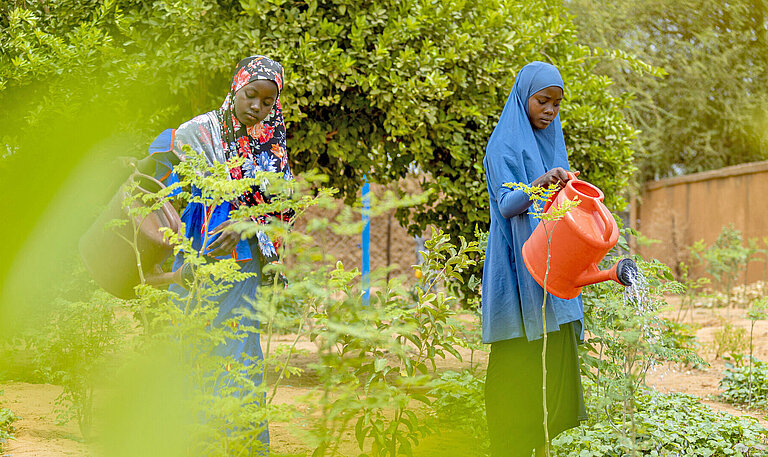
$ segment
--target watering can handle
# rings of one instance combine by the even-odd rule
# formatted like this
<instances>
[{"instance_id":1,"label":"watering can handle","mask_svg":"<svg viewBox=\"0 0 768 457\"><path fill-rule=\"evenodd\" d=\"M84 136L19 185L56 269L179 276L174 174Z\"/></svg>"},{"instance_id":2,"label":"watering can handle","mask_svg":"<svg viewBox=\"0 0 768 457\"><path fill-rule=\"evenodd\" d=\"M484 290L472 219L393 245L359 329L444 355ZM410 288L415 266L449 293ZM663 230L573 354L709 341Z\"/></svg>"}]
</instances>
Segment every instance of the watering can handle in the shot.
<instances>
[{"instance_id":1,"label":"watering can handle","mask_svg":"<svg viewBox=\"0 0 768 457\"><path fill-rule=\"evenodd\" d=\"M168 225L174 232L179 233L182 223L178 214L172 206L167 202L163 204L160 209L166 219ZM130 176L129 179L142 178L152 182L159 186L161 189L166 187L162 182L151 176L141 172L133 163L135 170ZM146 194L153 193L138 185L137 189Z\"/></svg>"},{"instance_id":2,"label":"watering can handle","mask_svg":"<svg viewBox=\"0 0 768 457\"><path fill-rule=\"evenodd\" d=\"M547 212L554 201L556 197L559 192L559 189L558 192L554 193L547 201L544 206L543 211L545 213ZM567 171L566 173L570 181L571 180L576 180L578 175L581 173L579 171L573 172Z\"/></svg>"},{"instance_id":3,"label":"watering can handle","mask_svg":"<svg viewBox=\"0 0 768 457\"><path fill-rule=\"evenodd\" d=\"M609 241L613 233L614 220L612 216L605 206L599 201L595 201L596 205L595 205L605 226L605 230L603 234L603 241Z\"/></svg>"}]
</instances>

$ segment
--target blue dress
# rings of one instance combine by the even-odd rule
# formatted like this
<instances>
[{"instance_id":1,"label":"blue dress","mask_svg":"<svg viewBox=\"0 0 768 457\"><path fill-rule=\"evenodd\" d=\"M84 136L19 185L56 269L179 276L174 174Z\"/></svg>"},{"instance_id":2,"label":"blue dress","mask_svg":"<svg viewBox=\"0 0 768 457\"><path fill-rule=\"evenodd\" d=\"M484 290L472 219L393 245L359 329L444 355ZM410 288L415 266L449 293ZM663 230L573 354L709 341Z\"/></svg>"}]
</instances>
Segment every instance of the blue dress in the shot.
<instances>
[{"instance_id":1,"label":"blue dress","mask_svg":"<svg viewBox=\"0 0 768 457\"><path fill-rule=\"evenodd\" d=\"M538 222L528 210L531 204L523 190L511 190L503 184L522 183L529 185L537 178L554 167L569 167L559 116L545 129L533 129L528 116L527 104L530 96L544 88L552 86L564 86L558 71L550 65L535 61L520 72L486 148L484 163L490 208L490 224L483 275L482 294L483 342L489 343L526 336L530 342L542 337L542 304L545 293L528 271L523 261L522 246L532 233ZM547 332L557 331L562 324L578 321L577 334L583 340L583 312L581 296L566 301L547 293L546 315Z\"/></svg>"}]
</instances>

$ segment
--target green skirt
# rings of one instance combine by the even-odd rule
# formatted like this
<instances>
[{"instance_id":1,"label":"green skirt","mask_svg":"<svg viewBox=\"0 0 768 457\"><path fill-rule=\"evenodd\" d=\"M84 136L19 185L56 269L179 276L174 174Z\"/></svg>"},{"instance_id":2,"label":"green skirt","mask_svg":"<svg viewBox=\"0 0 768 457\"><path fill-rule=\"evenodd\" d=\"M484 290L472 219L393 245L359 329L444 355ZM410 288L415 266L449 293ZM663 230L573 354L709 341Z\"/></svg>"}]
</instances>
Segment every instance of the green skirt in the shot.
<instances>
[{"instance_id":1,"label":"green skirt","mask_svg":"<svg viewBox=\"0 0 768 457\"><path fill-rule=\"evenodd\" d=\"M492 343L486 379L485 394L488 426L491 444L491 457L528 456L531 450L544 444L543 407L541 356L544 339L529 341L524 337ZM576 329L581 323L571 322L560 326L560 330L548 333L546 361L547 369L547 401L549 438L553 438L563 431L576 426L587 417L584 401L577 348L578 343Z\"/></svg>"}]
</instances>

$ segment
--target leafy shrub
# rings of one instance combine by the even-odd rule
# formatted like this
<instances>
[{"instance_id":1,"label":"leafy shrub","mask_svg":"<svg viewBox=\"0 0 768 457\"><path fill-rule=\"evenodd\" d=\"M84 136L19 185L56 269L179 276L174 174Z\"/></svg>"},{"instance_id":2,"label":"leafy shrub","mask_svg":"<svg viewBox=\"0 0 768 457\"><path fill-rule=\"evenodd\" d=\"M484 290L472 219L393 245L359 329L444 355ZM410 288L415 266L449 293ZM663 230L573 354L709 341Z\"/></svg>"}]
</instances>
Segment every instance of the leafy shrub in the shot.
<instances>
[{"instance_id":1,"label":"leafy shrub","mask_svg":"<svg viewBox=\"0 0 768 457\"><path fill-rule=\"evenodd\" d=\"M685 292L681 300L679 309L675 320L679 322L683 321L687 313L690 312L690 317L693 321L693 309L696 305L702 291L703 287L710 283L710 279L705 277L695 278L690 277L690 266L684 262L680 262L679 267L679 281L685 288Z\"/></svg>"},{"instance_id":2,"label":"leafy shrub","mask_svg":"<svg viewBox=\"0 0 768 457\"><path fill-rule=\"evenodd\" d=\"M728 414L715 411L692 396L681 394L663 394L653 391L646 391L637 395L635 416L636 436L634 443L618 432L612 419L603 419L592 425L569 430L557 437L553 443L556 456L586 457L621 456L630 455L633 449L643 456L699 456L703 457L720 456L765 456L768 451L768 430L758 424L756 419L745 417L734 417Z\"/></svg>"},{"instance_id":3,"label":"leafy shrub","mask_svg":"<svg viewBox=\"0 0 768 457\"><path fill-rule=\"evenodd\" d=\"M724 392L720 395L726 402L739 405L745 405L764 409L768 409L768 364L753 357L750 365L726 363L726 368L723 379L720 382L720 387Z\"/></svg>"},{"instance_id":4,"label":"leafy shrub","mask_svg":"<svg viewBox=\"0 0 768 457\"><path fill-rule=\"evenodd\" d=\"M35 359L35 351L33 345L33 337L29 333L25 335L11 338L7 341L0 341L0 358L3 362L0 366L0 381L12 380L14 381L32 383L43 383L47 382L45 378L38 370L38 365Z\"/></svg>"},{"instance_id":5,"label":"leafy shrub","mask_svg":"<svg viewBox=\"0 0 768 457\"><path fill-rule=\"evenodd\" d=\"M659 310L666 305L664 293L681 293L680 283L675 282L668 267L656 261L646 261L636 256L635 260L644 277L645 285L634 292L608 282L588 286L583 292L587 335L584 345L580 347L580 355L587 369L585 375L593 381L598 393L610 405L616 398L629 399L632 392L644 385L647 369L663 361L704 363L692 349L689 339L675 331L670 331L670 323L660 317ZM606 266L618 259L605 260Z\"/></svg>"},{"instance_id":6,"label":"leafy shrub","mask_svg":"<svg viewBox=\"0 0 768 457\"><path fill-rule=\"evenodd\" d=\"M629 450L638 443L637 401L635 397L645 388L646 373L652 367L664 361L700 364L706 364L678 333L670 330L669 324L659 316L659 310L666 305L665 294L681 294L681 285L675 281L669 268L657 261L647 261L635 255L639 273L635 286L624 288L608 282L593 285L584 289L585 320L587 333L585 344L578 349L584 365L582 372L590 380L586 392L595 404L590 422L597 424L604 420L615 425L616 438L630 443ZM610 258L604 261L606 268L618 259ZM616 249L620 249L627 242L623 238Z\"/></svg>"},{"instance_id":7,"label":"leafy shrub","mask_svg":"<svg viewBox=\"0 0 768 457\"><path fill-rule=\"evenodd\" d=\"M347 423L354 424L354 434L361 451L370 446L367 455L384 456L413 455L414 449L423 437L435 429L417 415L414 407L420 403L428 406L430 402L424 393L437 375L436 360L451 357L461 358L455 346L460 346L461 326L454 318L457 298L446 291L432 291L438 281L461 278L460 273L474 262L470 259L477 249L476 243L462 240L455 247L446 233L435 229L433 238L425 241L424 262L416 268L422 272L416 292L417 300L413 303L407 302L408 293L393 281L382 285L381 292L371 297L370 306L362 305L357 282L360 272L344 270L340 263L331 273L331 290L336 290L336 299L323 302L313 310L316 321L311 336L319 344L318 362L313 368L318 374L321 396L313 407L322 417L313 426L310 433L316 456L334 454Z\"/></svg>"},{"instance_id":8,"label":"leafy shrub","mask_svg":"<svg viewBox=\"0 0 768 457\"><path fill-rule=\"evenodd\" d=\"M662 338L668 342L671 349L676 350L689 351L697 354L702 345L697 342L696 335L696 331L698 326L675 321L669 319L661 318L662 332Z\"/></svg>"},{"instance_id":9,"label":"leafy shrub","mask_svg":"<svg viewBox=\"0 0 768 457\"><path fill-rule=\"evenodd\" d=\"M747 265L757 250L752 247L744 247L741 232L732 226L723 226L717 240L707 248L702 241L696 242L690 251L696 260L706 265L706 272L713 276L726 296L725 304L730 307L734 304L733 290L739 277L745 270Z\"/></svg>"},{"instance_id":10,"label":"leafy shrub","mask_svg":"<svg viewBox=\"0 0 768 457\"><path fill-rule=\"evenodd\" d=\"M468 370L459 372L449 371L441 373L439 377L433 381L428 395L433 398L431 406L437 419L445 426L467 430L482 443L487 443L488 433L486 423L484 391L485 380L484 373L479 373Z\"/></svg>"},{"instance_id":11,"label":"leafy shrub","mask_svg":"<svg viewBox=\"0 0 768 457\"><path fill-rule=\"evenodd\" d=\"M109 75L107 90L119 93L125 81L152 80L177 97L179 122L220 103L233 62L255 52L271 55L285 64L288 82L283 103L297 170L320 169L344 195L353 198L365 174L376 181L387 182L403 177L413 163L433 179L425 185L437 191L416 219L422 230L440 220L448 234L470 236L474 222L486 222L484 180L478 178L485 144L511 88L516 71L531 60L549 60L563 71L569 103L562 110L564 132L577 168L589 174L613 206L623 206L623 192L633 168L629 146L634 133L621 116L620 108L629 98L609 94L610 80L592 73L597 61L587 48L578 44L571 18L561 14L563 6L560 0L524 4L508 0L485 2L398 0L371 2L340 0L299 2L225 1L165 2L118 0L105 5L94 2L61 2L53 6L31 2L2 10L0 44L6 51L0 58L0 90L35 86L34 81L48 81L55 87L35 88L35 94L58 95L83 101L77 93L56 81L60 75L81 77L92 83L99 72ZM632 69L653 71L652 67L636 64ZM612 60L610 52L601 58ZM167 121L167 115L153 121Z\"/></svg>"},{"instance_id":12,"label":"leafy shrub","mask_svg":"<svg viewBox=\"0 0 768 457\"><path fill-rule=\"evenodd\" d=\"M63 386L63 390L56 402L61 406L58 417L60 424L76 418L83 437L89 439L91 431L94 389L98 380L110 366L110 359L116 356L125 343L128 321L117 314L122 302L103 291L98 290L94 294L89 302L71 302L60 300L51 314L50 319L34 338L34 344L37 355L38 370L47 381Z\"/></svg>"}]
</instances>

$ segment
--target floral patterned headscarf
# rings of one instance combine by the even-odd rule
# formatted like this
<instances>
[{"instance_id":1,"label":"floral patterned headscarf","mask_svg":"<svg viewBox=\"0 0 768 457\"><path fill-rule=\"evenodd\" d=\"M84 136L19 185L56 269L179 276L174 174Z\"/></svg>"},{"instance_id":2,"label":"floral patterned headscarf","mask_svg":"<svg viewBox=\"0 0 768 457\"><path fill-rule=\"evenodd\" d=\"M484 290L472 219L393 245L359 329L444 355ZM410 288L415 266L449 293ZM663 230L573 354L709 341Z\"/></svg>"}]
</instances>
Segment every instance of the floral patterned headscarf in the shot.
<instances>
[{"instance_id":1,"label":"floral patterned headscarf","mask_svg":"<svg viewBox=\"0 0 768 457\"><path fill-rule=\"evenodd\" d=\"M278 62L263 56L253 56L241 60L235 68L230 89L223 103L217 112L222 134L222 141L226 159L241 157L245 160L241 166L230 168L230 175L233 179L252 178L256 172L281 172L285 180L293 180L287 158L285 126L279 97L284 81L284 69ZM257 80L266 80L274 82L278 89L278 98L268 116L262 121L250 127L244 125L236 118L234 106L235 93L248 84ZM235 204L256 205L271 201L266 183L240 196ZM270 217L277 217L288 222L292 214L283 213L263 215L255 218L256 223L267 224ZM274 251L270 246L265 246L261 238L265 236L260 233L261 249L266 258L272 258ZM274 247L279 247L280 240L271 240Z\"/></svg>"}]
</instances>

